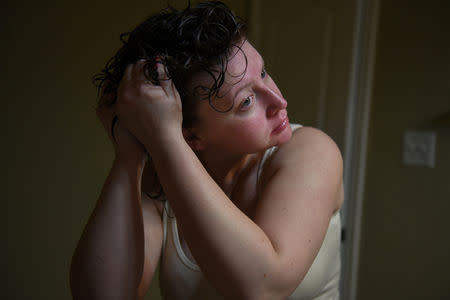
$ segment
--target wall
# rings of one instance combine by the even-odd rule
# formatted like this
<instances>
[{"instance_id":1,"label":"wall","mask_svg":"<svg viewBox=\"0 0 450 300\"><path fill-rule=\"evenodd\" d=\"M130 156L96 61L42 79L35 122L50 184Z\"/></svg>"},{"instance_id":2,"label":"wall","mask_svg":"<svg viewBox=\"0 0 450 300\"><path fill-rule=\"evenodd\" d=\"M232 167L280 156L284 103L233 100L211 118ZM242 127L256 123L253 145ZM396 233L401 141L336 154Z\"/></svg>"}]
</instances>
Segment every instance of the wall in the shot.
<instances>
[{"instance_id":1,"label":"wall","mask_svg":"<svg viewBox=\"0 0 450 300\"><path fill-rule=\"evenodd\" d=\"M11 0L6 3L2 12L2 81L2 122L6 122L6 138L2 142L2 156L6 164L6 175L1 184L6 193L3 200L6 205L6 241L3 248L6 271L2 272L6 278L2 283L2 294L8 299L70 299L68 273L72 254L79 237L98 196L112 159L112 149L95 115L96 92L91 83L92 75L100 69L119 46L118 34L130 29L151 12L165 6L166 1L108 1L104 0L86 1L53 1ZM245 1L235 1L234 7L241 15L245 10ZM175 1L175 5L188 1Z\"/></svg>"},{"instance_id":2,"label":"wall","mask_svg":"<svg viewBox=\"0 0 450 300\"><path fill-rule=\"evenodd\" d=\"M429 127L433 119L450 110L450 12L450 3L446 1L386 1L381 2L370 131L362 232L360 270L357 299L450 299L450 258L450 235L448 231L448 214L450 210L450 130L439 130L437 141L436 168L403 166L401 161L403 134L406 129L424 129Z\"/></svg>"},{"instance_id":3,"label":"wall","mask_svg":"<svg viewBox=\"0 0 450 300\"><path fill-rule=\"evenodd\" d=\"M3 175L6 230L6 242L2 248L5 268L2 290L8 299L69 299L68 273L72 252L96 200L112 159L111 147L94 115L96 93L90 82L92 75L100 69L118 46L118 34L129 29L154 9L164 6L165 1L110 1L102 0L65 3L54 1L9 0L6 4L1 29L4 47L0 48L2 60L2 109L7 138L2 140L1 153L7 168ZM430 120L449 109L450 93L450 42L449 1L427 1L382 1L372 110L363 223L359 289L358 299L448 299L450 276L450 237L446 220L449 208L450 136L445 130L438 135L437 166L433 169L401 166L402 135L405 129L426 127ZM230 1L237 12L244 15L247 11L247 1Z\"/></svg>"}]
</instances>

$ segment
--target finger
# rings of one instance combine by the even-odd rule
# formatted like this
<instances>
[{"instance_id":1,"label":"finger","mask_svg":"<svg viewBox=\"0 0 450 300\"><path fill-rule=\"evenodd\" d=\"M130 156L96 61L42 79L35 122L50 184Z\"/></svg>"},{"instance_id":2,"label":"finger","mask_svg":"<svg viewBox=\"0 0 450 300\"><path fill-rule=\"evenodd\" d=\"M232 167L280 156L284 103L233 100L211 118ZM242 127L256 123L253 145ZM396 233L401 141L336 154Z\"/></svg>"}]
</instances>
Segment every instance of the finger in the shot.
<instances>
[{"instance_id":1,"label":"finger","mask_svg":"<svg viewBox=\"0 0 450 300\"><path fill-rule=\"evenodd\" d=\"M120 82L121 84L124 81L128 81L132 79L133 69L134 64L130 64L128 65L127 65L123 74L122 78Z\"/></svg>"},{"instance_id":2,"label":"finger","mask_svg":"<svg viewBox=\"0 0 450 300\"><path fill-rule=\"evenodd\" d=\"M112 82L109 80L105 80L101 85L100 89L98 103L98 107L101 108L107 107L113 104L115 99L114 98L114 94L112 90Z\"/></svg>"},{"instance_id":3,"label":"finger","mask_svg":"<svg viewBox=\"0 0 450 300\"><path fill-rule=\"evenodd\" d=\"M147 61L143 59L139 59L133 66L132 71L132 78L135 80L143 81L147 81L145 74L145 66Z\"/></svg>"},{"instance_id":4,"label":"finger","mask_svg":"<svg viewBox=\"0 0 450 300\"><path fill-rule=\"evenodd\" d=\"M119 103L122 101L119 101L124 92L127 91L128 87L129 87L131 82L132 82L133 67L134 65L132 64L128 64L125 69L122 77L117 88L117 102Z\"/></svg>"},{"instance_id":5,"label":"finger","mask_svg":"<svg viewBox=\"0 0 450 300\"><path fill-rule=\"evenodd\" d=\"M162 63L158 62L156 64L158 73L159 83L161 87L165 92L166 96L173 96L174 92L174 87L171 79L169 79L168 75L167 75L165 66Z\"/></svg>"},{"instance_id":6,"label":"finger","mask_svg":"<svg viewBox=\"0 0 450 300\"><path fill-rule=\"evenodd\" d=\"M111 92L105 93L106 86L101 93L99 101L99 107L104 108L106 108L110 106L114 103L114 94Z\"/></svg>"},{"instance_id":7,"label":"finger","mask_svg":"<svg viewBox=\"0 0 450 300\"><path fill-rule=\"evenodd\" d=\"M113 141L116 143L117 143L116 137L115 136L115 132L114 130L117 124L118 119L117 115L114 115L114 116L111 123L112 123L111 125L111 129L110 133Z\"/></svg>"},{"instance_id":8,"label":"finger","mask_svg":"<svg viewBox=\"0 0 450 300\"><path fill-rule=\"evenodd\" d=\"M110 134L111 130L112 121L115 115L116 115L114 105L110 106L96 107L96 114L99 120L102 124L106 131Z\"/></svg>"}]
</instances>

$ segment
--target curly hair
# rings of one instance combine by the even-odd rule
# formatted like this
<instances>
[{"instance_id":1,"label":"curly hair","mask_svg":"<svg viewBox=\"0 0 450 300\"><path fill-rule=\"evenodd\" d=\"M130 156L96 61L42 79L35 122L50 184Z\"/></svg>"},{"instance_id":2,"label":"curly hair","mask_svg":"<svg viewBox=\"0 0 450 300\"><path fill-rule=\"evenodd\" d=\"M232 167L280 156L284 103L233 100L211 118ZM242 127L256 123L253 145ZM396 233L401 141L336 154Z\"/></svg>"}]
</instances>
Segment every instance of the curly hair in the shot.
<instances>
[{"instance_id":1,"label":"curly hair","mask_svg":"<svg viewBox=\"0 0 450 300\"><path fill-rule=\"evenodd\" d=\"M223 3L219 1L204 2L192 7L189 0L188 6L184 9L178 10L170 6L158 13L149 17L132 31L121 34L120 38L123 44L117 52L108 62L101 72L95 75L93 81L99 92L105 94L112 93L112 97L105 97L106 101L97 105L112 105L117 99L117 89L128 64L133 64L142 59L146 61L144 71L146 78L158 85L158 75L156 71L156 61L161 62L165 67L168 77L172 80L180 95L183 105L183 127L191 127L195 119L195 99L206 99L215 110L224 111L231 109L232 103L224 109L219 109L213 102L224 82L228 62L233 49L237 49L242 52L241 46L246 38L246 24L241 18L237 16ZM212 84L208 86L197 85L189 90L187 86L190 79L201 71L212 78ZM243 76L246 71L247 65L244 71L238 76Z\"/></svg>"}]
</instances>

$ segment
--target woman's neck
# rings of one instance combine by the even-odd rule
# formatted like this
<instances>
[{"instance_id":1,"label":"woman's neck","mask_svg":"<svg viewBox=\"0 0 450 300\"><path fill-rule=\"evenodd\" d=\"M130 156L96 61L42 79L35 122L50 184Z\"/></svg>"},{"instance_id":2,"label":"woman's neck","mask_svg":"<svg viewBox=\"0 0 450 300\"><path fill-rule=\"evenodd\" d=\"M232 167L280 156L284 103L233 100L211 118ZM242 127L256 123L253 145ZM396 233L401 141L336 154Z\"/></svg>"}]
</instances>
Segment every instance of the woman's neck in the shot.
<instances>
[{"instance_id":1,"label":"woman's neck","mask_svg":"<svg viewBox=\"0 0 450 300\"><path fill-rule=\"evenodd\" d=\"M208 153L197 153L198 158L202 163L205 168L213 179L222 189L227 194L231 193L235 184L243 170L247 168L252 160L256 156L253 154L248 154L240 156L230 156L226 157L218 155L215 152L208 156Z\"/></svg>"}]
</instances>

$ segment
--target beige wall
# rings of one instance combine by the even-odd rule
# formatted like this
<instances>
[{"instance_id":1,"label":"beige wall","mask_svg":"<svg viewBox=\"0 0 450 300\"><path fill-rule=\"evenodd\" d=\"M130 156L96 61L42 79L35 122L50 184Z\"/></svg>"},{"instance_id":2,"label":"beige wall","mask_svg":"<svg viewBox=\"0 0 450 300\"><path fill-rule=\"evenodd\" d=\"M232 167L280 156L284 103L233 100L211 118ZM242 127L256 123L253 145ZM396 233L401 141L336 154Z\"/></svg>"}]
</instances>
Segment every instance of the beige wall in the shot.
<instances>
[{"instance_id":1,"label":"beige wall","mask_svg":"<svg viewBox=\"0 0 450 300\"><path fill-rule=\"evenodd\" d=\"M3 142L2 153L6 163L6 213L7 239L5 244L6 278L3 282L8 299L69 299L68 274L71 255L78 238L98 195L112 158L110 146L94 114L95 90L90 83L91 76L100 69L118 46L118 33L128 30L151 11L162 6L165 1L108 1L104 0L67 2L53 1L9 1L4 14L2 58L2 101L7 139ZM450 150L450 136L444 132L438 136L437 166L434 170L401 166L401 142L404 129L425 126L428 120L449 109L450 83L449 5L447 0L429 2L417 1L382 1L370 138L362 239L362 253L358 299L449 299L450 241L446 220L450 207L450 160L446 157ZM241 14L247 14L248 1L233 0L231 5Z\"/></svg>"},{"instance_id":2,"label":"beige wall","mask_svg":"<svg viewBox=\"0 0 450 300\"><path fill-rule=\"evenodd\" d=\"M6 121L6 139L2 143L2 156L6 163L6 197L2 198L6 205L6 229L7 240L1 245L7 249L3 257L7 268L2 272L7 279L2 281L2 295L7 295L6 299L69 299L68 274L71 256L78 239L98 196L112 159L111 147L95 117L94 108L97 93L90 82L92 75L102 67L118 46L118 34L128 30L153 11L165 6L166 0L108 1L104 0L56 1L8 0L2 14L2 79L2 114ZM246 10L245 1L234 1L233 7L241 14ZM188 1L172 1L176 4Z\"/></svg>"},{"instance_id":3,"label":"beige wall","mask_svg":"<svg viewBox=\"0 0 450 300\"><path fill-rule=\"evenodd\" d=\"M381 4L369 142L369 147L361 245L361 256L358 299L450 299L450 238L448 218L450 209L450 129L440 131L437 139L436 168L404 167L401 162L403 133L407 129L423 129L429 127L433 119L450 110L450 1L392 1L384 0Z\"/></svg>"}]
</instances>

